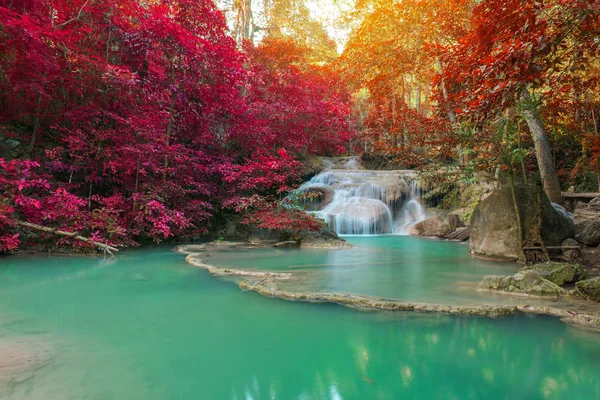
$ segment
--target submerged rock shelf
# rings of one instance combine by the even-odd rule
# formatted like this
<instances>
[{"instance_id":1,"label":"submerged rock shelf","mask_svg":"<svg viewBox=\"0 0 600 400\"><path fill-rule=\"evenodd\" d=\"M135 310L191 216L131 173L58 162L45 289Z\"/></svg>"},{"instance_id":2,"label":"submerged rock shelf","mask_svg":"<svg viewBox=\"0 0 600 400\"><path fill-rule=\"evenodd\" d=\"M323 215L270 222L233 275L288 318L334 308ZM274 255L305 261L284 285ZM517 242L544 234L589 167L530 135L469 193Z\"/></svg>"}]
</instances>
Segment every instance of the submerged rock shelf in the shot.
<instances>
[{"instance_id":1,"label":"submerged rock shelf","mask_svg":"<svg viewBox=\"0 0 600 400\"><path fill-rule=\"evenodd\" d=\"M555 301L551 307L539 302L544 298L536 298L537 304L489 304L455 305L405 301L394 299L337 292L296 291L283 289L279 286L285 281L287 287L296 280L299 282L315 272L311 271L291 272L259 271L246 269L224 268L206 264L202 259L207 249L215 250L214 246L199 246L179 246L176 251L187 254L186 260L189 264L206 270L211 274L218 277L234 278L239 288L245 291L253 291L265 297L276 298L288 301L336 304L363 311L391 311L437 312L445 314L463 316L502 317L520 312L529 314L544 315L560 318L564 322L577 327L600 331L600 308L583 300L569 299L569 303L557 307ZM240 244L238 249L248 248L245 244ZM549 298L548 303L553 302ZM520 295L524 299L528 298Z\"/></svg>"},{"instance_id":2,"label":"submerged rock shelf","mask_svg":"<svg viewBox=\"0 0 600 400\"><path fill-rule=\"evenodd\" d=\"M289 273L268 272L262 271L256 271L216 267L204 263L193 254L191 254L186 257L186 262L197 267L205 269L215 276L225 277L226 276L252 277L259 278L282 279L288 279L292 278L293 274Z\"/></svg>"},{"instance_id":3,"label":"submerged rock shelf","mask_svg":"<svg viewBox=\"0 0 600 400\"><path fill-rule=\"evenodd\" d=\"M295 292L280 290L272 286L272 281L268 280L263 280L255 282L243 280L238 285L242 290L249 291L254 291L264 296L269 297L292 301L297 301L321 303L332 303L346 306L352 308L362 310L401 311L437 312L454 315L482 316L497 317L513 314L517 311L517 306L494 306L486 305L470 307L462 306L450 306L435 304L416 303L372 298L358 295L339 293Z\"/></svg>"}]
</instances>

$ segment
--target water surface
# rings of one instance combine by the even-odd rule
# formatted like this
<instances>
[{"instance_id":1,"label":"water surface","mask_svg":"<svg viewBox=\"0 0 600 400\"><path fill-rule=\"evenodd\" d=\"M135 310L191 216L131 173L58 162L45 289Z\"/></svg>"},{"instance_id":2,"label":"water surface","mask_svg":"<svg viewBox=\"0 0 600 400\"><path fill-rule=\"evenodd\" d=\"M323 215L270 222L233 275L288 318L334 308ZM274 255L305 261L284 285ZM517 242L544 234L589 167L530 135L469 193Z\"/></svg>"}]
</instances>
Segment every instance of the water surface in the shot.
<instances>
[{"instance_id":1,"label":"water surface","mask_svg":"<svg viewBox=\"0 0 600 400\"><path fill-rule=\"evenodd\" d=\"M236 286L186 264L182 256L165 247L123 252L112 261L86 257L15 257L0 259L0 338L25 337L48 344L53 350L53 361L26 381L0 394L1 399L146 399L228 399L235 400L282 399L556 399L600 399L600 336L578 331L553 318L517 316L500 319L450 317L436 314L360 312L335 305L290 303L240 291ZM366 247L388 247L367 238L356 238L351 241L366 248L324 255L319 252L301 252L295 267L317 264L326 256L354 268L373 262L389 280L394 274L385 271L395 265L418 266L423 270L403 273L397 281L384 287L392 294L401 293L400 286L416 297L415 286L437 288L445 278L435 278L434 283L419 283L425 271L443 273L444 258L463 257L464 247L425 241L417 259L410 241L397 242L394 252L361 260L358 256L372 254ZM248 265L256 263L266 268L289 268L271 255L263 259L247 257ZM352 285L337 266L323 286ZM471 275L467 260L460 268L449 269L455 281ZM373 273L369 282L365 275L356 286L364 289L384 282ZM478 264L473 268L508 268L502 265Z\"/></svg>"},{"instance_id":2,"label":"water surface","mask_svg":"<svg viewBox=\"0 0 600 400\"><path fill-rule=\"evenodd\" d=\"M304 272L302 280L295 280L291 283L282 282L280 286L286 290L297 291L342 292L419 302L463 305L489 303L522 303L522 297L512 298L476 291L477 285L485 275L508 275L516 273L520 268L517 264L486 261L470 257L467 245L409 236L382 235L378 236L348 236L344 238L356 247L350 249L334 250L312 249L281 249L265 248L241 251L209 252L200 256L206 263L219 266L264 270Z\"/></svg>"}]
</instances>

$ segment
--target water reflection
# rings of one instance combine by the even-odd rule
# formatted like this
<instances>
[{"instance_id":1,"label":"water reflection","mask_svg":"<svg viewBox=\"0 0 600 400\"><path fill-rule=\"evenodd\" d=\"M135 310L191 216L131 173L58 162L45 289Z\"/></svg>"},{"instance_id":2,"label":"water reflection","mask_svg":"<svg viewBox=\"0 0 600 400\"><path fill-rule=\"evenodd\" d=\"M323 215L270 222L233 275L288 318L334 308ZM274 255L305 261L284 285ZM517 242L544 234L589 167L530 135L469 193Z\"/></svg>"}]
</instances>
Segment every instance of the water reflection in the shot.
<instances>
[{"instance_id":1,"label":"water reflection","mask_svg":"<svg viewBox=\"0 0 600 400\"><path fill-rule=\"evenodd\" d=\"M586 355L584 349L571 342L568 328L558 322L540 336L536 323L553 321L542 317L535 319L513 317L500 321L463 318L441 318L432 322L420 317L407 316L389 319L367 317L363 322L379 328L375 330L366 328L354 329L345 323L339 325L339 339L328 342L326 355L316 349L310 352L308 364L318 369L302 368L294 373L295 385L281 385L280 390L262 394L258 390L250 392L253 400L268 399L392 399L403 398L426 399L456 399L471 398L502 399L562 399L568 392L570 397L580 399L596 399L600 394L600 383L597 379L599 348ZM264 381L285 382L283 375L263 376ZM300 366L307 366L305 357L289 361ZM569 349L556 344L570 342Z\"/></svg>"},{"instance_id":2,"label":"water reflection","mask_svg":"<svg viewBox=\"0 0 600 400\"><path fill-rule=\"evenodd\" d=\"M304 272L300 279L280 283L283 290L294 291L340 292L398 299L406 301L452 304L488 303L495 295L478 292L476 286L485 274L509 274L518 271L518 265L503 263L497 263L471 258L466 247L452 243L436 241L419 238L388 235L376 237L348 237L349 241L357 247L350 249L338 250L258 249L212 255L208 263L220 266L296 272Z\"/></svg>"},{"instance_id":3,"label":"water reflection","mask_svg":"<svg viewBox=\"0 0 600 400\"><path fill-rule=\"evenodd\" d=\"M23 400L102 399L151 400L174 399L233 399L237 400L292 399L518 399L600 399L600 383L597 376L600 369L600 336L577 331L552 318L515 316L501 319L459 318L437 314L391 313L363 313L337 306L285 302L239 291L234 285L187 266L179 254L145 253L146 257L122 257L115 267L101 269L80 279L52 280L51 267L43 262L15 262L13 275L0 278L0 320L8 313L17 324L0 324L0 336L35 336L42 331L52 338L54 362L20 385ZM96 266L94 259L73 259L71 266L56 266L59 277ZM309 257L295 262L310 264L323 263L324 255L309 252ZM336 284L351 283L341 268L331 278ZM422 258L438 259L433 249L422 253ZM49 283L37 286L27 286L41 280ZM134 279L138 274L146 277L144 281ZM384 253L377 259L390 261Z\"/></svg>"}]
</instances>

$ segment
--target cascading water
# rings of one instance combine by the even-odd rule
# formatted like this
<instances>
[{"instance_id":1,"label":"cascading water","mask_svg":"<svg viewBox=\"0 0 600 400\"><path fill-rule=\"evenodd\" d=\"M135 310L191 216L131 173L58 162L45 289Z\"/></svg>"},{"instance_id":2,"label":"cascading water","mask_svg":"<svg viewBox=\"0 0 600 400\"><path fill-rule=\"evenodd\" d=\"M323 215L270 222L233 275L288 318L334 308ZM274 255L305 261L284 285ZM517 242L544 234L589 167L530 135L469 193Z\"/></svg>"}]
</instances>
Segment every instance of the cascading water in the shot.
<instances>
[{"instance_id":1,"label":"cascading water","mask_svg":"<svg viewBox=\"0 0 600 400\"><path fill-rule=\"evenodd\" d=\"M302 200L306 208L315 215L328 222L331 228L341 235L367 235L392 233L408 234L408 228L426 217L420 202L421 191L414 172L409 170L389 171L373 171L358 169L359 163L354 157L326 161L327 170L315 176L297 190L302 193L313 193L312 198Z\"/></svg>"}]
</instances>

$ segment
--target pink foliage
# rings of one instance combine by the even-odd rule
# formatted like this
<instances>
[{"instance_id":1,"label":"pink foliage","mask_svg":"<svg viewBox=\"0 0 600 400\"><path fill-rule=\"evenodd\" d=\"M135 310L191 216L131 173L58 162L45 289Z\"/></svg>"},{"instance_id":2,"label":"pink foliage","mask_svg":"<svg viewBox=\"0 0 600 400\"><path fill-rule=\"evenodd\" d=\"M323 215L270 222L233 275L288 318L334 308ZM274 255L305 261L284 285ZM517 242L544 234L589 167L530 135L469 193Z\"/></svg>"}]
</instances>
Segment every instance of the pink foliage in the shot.
<instances>
[{"instance_id":1,"label":"pink foliage","mask_svg":"<svg viewBox=\"0 0 600 400\"><path fill-rule=\"evenodd\" d=\"M20 238L16 222L20 220L80 233L114 245L132 245L144 237L157 240L206 232L214 213L224 208L234 209L254 194L271 200L299 180L301 165L297 158L317 153L336 154L342 151L351 134L348 119L350 112L349 94L332 88L332 78L325 73L302 71L285 62L274 62L266 46L241 52L227 34L224 17L210 0L161 0L142 5L138 0L74 1L59 2L16 0L0 5L0 119L0 136L20 142L16 152L0 146L0 179L0 251L15 249ZM59 243L74 244L68 237Z\"/></svg>"}]
</instances>

